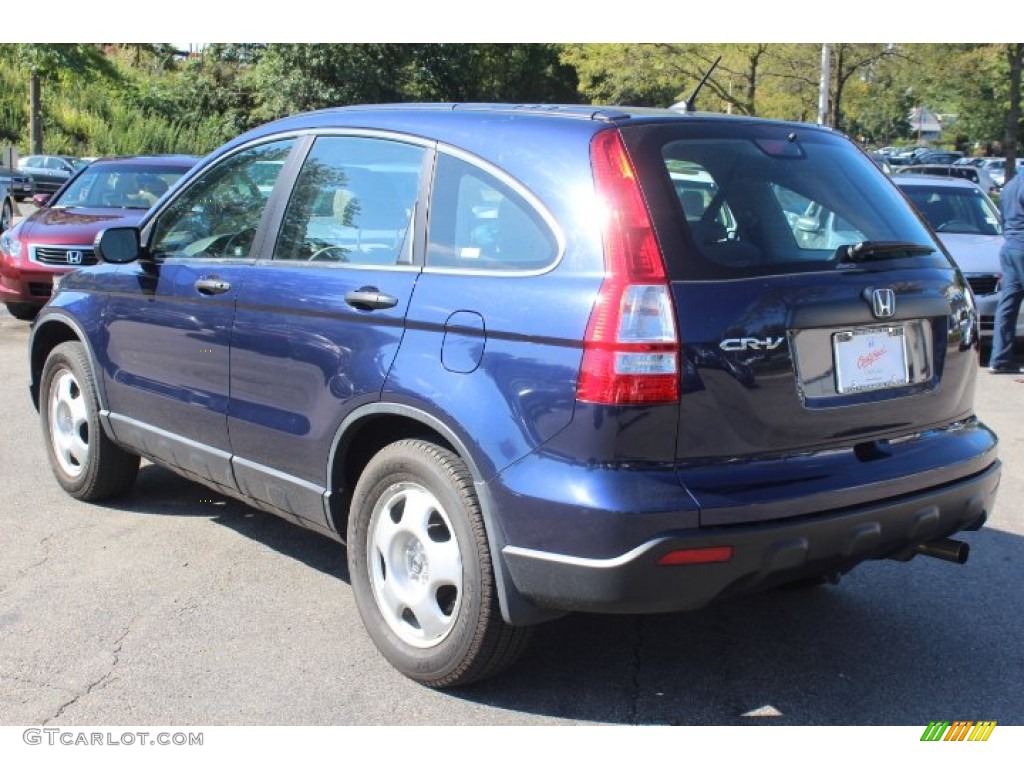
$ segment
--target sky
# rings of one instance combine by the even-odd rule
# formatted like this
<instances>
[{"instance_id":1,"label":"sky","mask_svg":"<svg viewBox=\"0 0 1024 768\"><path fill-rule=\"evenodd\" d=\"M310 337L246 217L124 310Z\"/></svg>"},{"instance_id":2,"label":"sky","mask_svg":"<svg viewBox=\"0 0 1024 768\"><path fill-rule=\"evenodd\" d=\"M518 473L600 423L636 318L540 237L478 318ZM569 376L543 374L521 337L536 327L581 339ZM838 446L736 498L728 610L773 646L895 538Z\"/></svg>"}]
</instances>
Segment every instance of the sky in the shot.
<instances>
[{"instance_id":1,"label":"sky","mask_svg":"<svg viewBox=\"0 0 1024 768\"><path fill-rule=\"evenodd\" d=\"M845 4L828 3L816 11L811 3L767 3L762 0L731 0L727 3L704 0L631 0L613 3L540 0L518 0L503 4L464 0L388 0L384 3L343 3L336 0L291 0L285 4L250 5L213 3L208 0L178 0L153 14L137 3L123 0L95 0L90 6L104 11L82 14L80 0L50 0L46 5L49 17L74 19L74 23L30 26L14 24L0 31L1 42L159 42L194 39L216 42L781 42L815 42L827 35L835 42L992 42L992 25L960 25L951 33L947 15L928 12L917 14L908 6L895 13L891 1L867 0ZM25 34L57 37L17 37ZM983 35L989 39L977 39L967 35ZM898 22L913 17L913 24ZM896 34L898 39L881 39Z\"/></svg>"}]
</instances>

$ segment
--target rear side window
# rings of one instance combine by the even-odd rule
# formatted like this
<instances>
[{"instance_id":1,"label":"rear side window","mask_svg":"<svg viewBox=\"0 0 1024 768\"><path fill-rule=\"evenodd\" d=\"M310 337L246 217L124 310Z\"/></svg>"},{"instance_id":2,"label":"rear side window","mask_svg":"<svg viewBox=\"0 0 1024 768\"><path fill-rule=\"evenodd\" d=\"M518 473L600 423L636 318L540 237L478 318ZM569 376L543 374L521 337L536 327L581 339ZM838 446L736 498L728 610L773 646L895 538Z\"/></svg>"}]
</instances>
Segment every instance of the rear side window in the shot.
<instances>
[{"instance_id":1,"label":"rear side window","mask_svg":"<svg viewBox=\"0 0 1024 768\"><path fill-rule=\"evenodd\" d=\"M425 152L422 147L377 138L333 136L318 138L303 165L287 207L274 253L274 259L324 263L348 263L367 266L385 266L412 262L412 239L411 232Z\"/></svg>"},{"instance_id":2,"label":"rear side window","mask_svg":"<svg viewBox=\"0 0 1024 768\"><path fill-rule=\"evenodd\" d=\"M861 243L905 243L933 249L930 256L899 254L899 260L911 259L914 266L946 265L945 257L897 190L873 162L844 138L808 126L780 125L758 126L736 121L708 122L696 121L683 125L644 126L622 132L638 169L671 274L676 278L727 279L749 275L815 271L852 267L845 257L847 247ZM897 258L887 254L882 269Z\"/></svg>"},{"instance_id":3,"label":"rear side window","mask_svg":"<svg viewBox=\"0 0 1024 768\"><path fill-rule=\"evenodd\" d=\"M439 155L431 205L427 255L427 267L513 271L533 271L550 266L558 256L558 242L548 225L536 209L517 191L496 176L470 163L449 155Z\"/></svg>"}]
</instances>

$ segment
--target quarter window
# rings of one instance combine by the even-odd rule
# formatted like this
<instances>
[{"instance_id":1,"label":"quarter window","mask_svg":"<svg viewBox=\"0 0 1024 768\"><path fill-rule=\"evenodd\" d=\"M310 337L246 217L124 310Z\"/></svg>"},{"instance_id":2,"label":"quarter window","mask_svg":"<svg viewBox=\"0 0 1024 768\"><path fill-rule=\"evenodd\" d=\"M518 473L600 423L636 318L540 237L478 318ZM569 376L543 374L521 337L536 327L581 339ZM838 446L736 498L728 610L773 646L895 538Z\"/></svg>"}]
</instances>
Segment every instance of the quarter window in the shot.
<instances>
[{"instance_id":1,"label":"quarter window","mask_svg":"<svg viewBox=\"0 0 1024 768\"><path fill-rule=\"evenodd\" d=\"M412 262L412 226L426 149L394 141L360 137L320 137L316 141L300 172L286 210L273 256L279 260L385 266Z\"/></svg>"},{"instance_id":2,"label":"quarter window","mask_svg":"<svg viewBox=\"0 0 1024 768\"><path fill-rule=\"evenodd\" d=\"M427 266L466 269L535 270L551 265L557 256L558 245L553 233L533 206L507 184L484 170L455 157L441 154L438 161L434 192L432 197L427 256Z\"/></svg>"},{"instance_id":3,"label":"quarter window","mask_svg":"<svg viewBox=\"0 0 1024 768\"><path fill-rule=\"evenodd\" d=\"M164 210L156 222L150 249L155 257L213 258L246 258L276 179L293 144L291 139L257 146L233 155L202 174Z\"/></svg>"}]
</instances>

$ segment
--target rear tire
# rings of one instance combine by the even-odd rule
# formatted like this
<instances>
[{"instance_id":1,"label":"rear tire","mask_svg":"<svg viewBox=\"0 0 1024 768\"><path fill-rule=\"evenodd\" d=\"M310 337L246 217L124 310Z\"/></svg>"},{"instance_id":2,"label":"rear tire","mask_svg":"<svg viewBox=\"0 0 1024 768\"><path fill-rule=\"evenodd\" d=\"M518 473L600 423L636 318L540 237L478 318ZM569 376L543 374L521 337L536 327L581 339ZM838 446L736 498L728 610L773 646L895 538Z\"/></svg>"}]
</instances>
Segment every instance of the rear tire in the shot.
<instances>
[{"instance_id":1,"label":"rear tire","mask_svg":"<svg viewBox=\"0 0 1024 768\"><path fill-rule=\"evenodd\" d=\"M65 342L55 347L50 353L43 367L40 386L40 415L50 464L57 481L68 494L83 501L96 501L120 495L132 485L138 472L141 458L120 448L108 438L99 422L99 402L95 383L84 346L79 342Z\"/></svg>"},{"instance_id":2,"label":"rear tire","mask_svg":"<svg viewBox=\"0 0 1024 768\"><path fill-rule=\"evenodd\" d=\"M501 615L486 534L471 476L464 462L450 451L424 440L404 440L387 446L371 459L355 487L348 526L348 564L356 602L371 639L390 663L404 675L429 687L444 688L473 683L495 674L512 664L525 648L531 629L507 625Z\"/></svg>"}]
</instances>

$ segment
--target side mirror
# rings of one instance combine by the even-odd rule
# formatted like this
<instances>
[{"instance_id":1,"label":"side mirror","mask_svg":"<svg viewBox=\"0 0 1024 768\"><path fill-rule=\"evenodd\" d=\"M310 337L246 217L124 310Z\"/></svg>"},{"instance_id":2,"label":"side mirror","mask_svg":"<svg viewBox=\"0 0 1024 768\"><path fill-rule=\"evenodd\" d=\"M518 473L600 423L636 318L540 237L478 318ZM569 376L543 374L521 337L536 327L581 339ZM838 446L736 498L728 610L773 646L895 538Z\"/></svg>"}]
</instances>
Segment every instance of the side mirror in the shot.
<instances>
[{"instance_id":1,"label":"side mirror","mask_svg":"<svg viewBox=\"0 0 1024 768\"><path fill-rule=\"evenodd\" d=\"M115 264L122 264L129 263L138 259L140 255L140 233L138 229L133 227L116 227L101 231L97 236L94 243L95 254L100 261Z\"/></svg>"},{"instance_id":2,"label":"side mirror","mask_svg":"<svg viewBox=\"0 0 1024 768\"><path fill-rule=\"evenodd\" d=\"M38 207L45 207L48 205L51 195L42 193L38 193L33 195L31 199L33 204Z\"/></svg>"}]
</instances>

